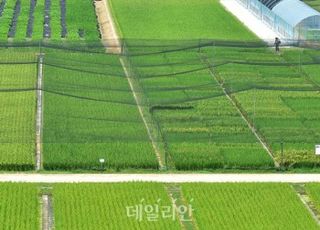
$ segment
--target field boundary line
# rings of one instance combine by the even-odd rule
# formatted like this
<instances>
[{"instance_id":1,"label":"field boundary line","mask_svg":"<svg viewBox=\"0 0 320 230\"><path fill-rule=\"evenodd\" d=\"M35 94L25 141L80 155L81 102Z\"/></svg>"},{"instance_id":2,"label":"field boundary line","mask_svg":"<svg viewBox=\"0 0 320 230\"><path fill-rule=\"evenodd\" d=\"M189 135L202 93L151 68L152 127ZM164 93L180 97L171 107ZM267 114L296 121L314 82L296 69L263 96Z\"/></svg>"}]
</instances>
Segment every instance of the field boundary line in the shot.
<instances>
[{"instance_id":1,"label":"field boundary line","mask_svg":"<svg viewBox=\"0 0 320 230\"><path fill-rule=\"evenodd\" d=\"M320 214L318 210L316 208L314 203L313 203L305 189L305 184L294 184L292 186L296 193L299 198L304 205L308 210L312 217L317 223L319 226L320 224Z\"/></svg>"},{"instance_id":2,"label":"field boundary line","mask_svg":"<svg viewBox=\"0 0 320 230\"><path fill-rule=\"evenodd\" d=\"M42 140L43 110L43 90L42 92L43 84L43 54L39 54L38 57L38 63L37 84L37 100L36 121L36 169L37 171L41 169L42 165Z\"/></svg>"},{"instance_id":3,"label":"field boundary line","mask_svg":"<svg viewBox=\"0 0 320 230\"><path fill-rule=\"evenodd\" d=\"M97 1L94 1L95 8L101 36L102 44L106 47L106 51L109 53L120 54L121 52L121 44L118 37L113 20L110 8L108 4L107 0L101 0Z\"/></svg>"},{"instance_id":4,"label":"field boundary line","mask_svg":"<svg viewBox=\"0 0 320 230\"><path fill-rule=\"evenodd\" d=\"M53 215L52 200L52 196L48 194L44 194L41 196L42 210L42 230L50 230L54 229L54 220Z\"/></svg>"},{"instance_id":5,"label":"field boundary line","mask_svg":"<svg viewBox=\"0 0 320 230\"><path fill-rule=\"evenodd\" d=\"M54 216L53 212L52 195L52 191L51 193L52 187L48 186L42 186L41 189L41 229L44 230L53 230L54 228Z\"/></svg>"},{"instance_id":6,"label":"field boundary line","mask_svg":"<svg viewBox=\"0 0 320 230\"><path fill-rule=\"evenodd\" d=\"M227 98L232 104L236 109L251 131L255 136L262 146L266 151L273 161L275 166L275 167L279 168L280 166L278 162L276 161L274 156L272 152L269 148L268 146L263 140L258 133L254 125L252 125L246 117L245 115L239 107L239 106L233 97L229 94L224 86L224 84L217 79L215 75L216 75L210 64L206 58L199 57L208 65L210 73L214 79L218 84Z\"/></svg>"},{"instance_id":7,"label":"field boundary line","mask_svg":"<svg viewBox=\"0 0 320 230\"><path fill-rule=\"evenodd\" d=\"M164 163L162 161L161 156L161 152L156 143L156 141L152 134L151 130L147 122L142 108L141 107L139 98L136 93L134 89L133 83L130 75L128 71L124 61L123 58L120 57L120 61L126 76L131 90L137 105L138 109L139 112L144 124L148 134L149 138L150 139L158 161L160 168L162 168L164 167Z\"/></svg>"},{"instance_id":8,"label":"field boundary line","mask_svg":"<svg viewBox=\"0 0 320 230\"><path fill-rule=\"evenodd\" d=\"M181 206L187 207L190 208L190 206L188 207L188 203L184 198L181 188L179 184L165 184L165 187L170 198L172 202L173 207L175 208L176 212L178 212L178 211L178 207ZM196 224L194 217L191 211L190 213L188 209L188 212L184 213L183 218L187 218L188 221L185 219L181 219L181 216L177 213L177 216L179 220L180 226L181 224L182 229L189 230L199 229Z\"/></svg>"}]
</instances>

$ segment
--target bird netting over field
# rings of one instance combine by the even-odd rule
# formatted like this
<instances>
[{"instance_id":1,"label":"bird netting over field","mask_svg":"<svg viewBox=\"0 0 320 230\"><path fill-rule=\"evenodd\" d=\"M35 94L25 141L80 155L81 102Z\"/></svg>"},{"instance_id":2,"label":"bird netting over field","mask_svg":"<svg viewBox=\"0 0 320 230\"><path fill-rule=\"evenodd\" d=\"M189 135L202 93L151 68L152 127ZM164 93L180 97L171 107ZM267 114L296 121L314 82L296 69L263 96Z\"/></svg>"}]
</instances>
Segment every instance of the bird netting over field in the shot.
<instances>
[{"instance_id":1,"label":"bird netting over field","mask_svg":"<svg viewBox=\"0 0 320 230\"><path fill-rule=\"evenodd\" d=\"M314 149L320 138L320 119L318 115L320 111L320 83L319 72L320 53L317 49L293 47L277 54L270 48L260 43L254 43L211 41L131 41L123 42L122 55L107 54L101 45L87 43L80 47L70 42L60 46L53 44L34 44L30 47L16 43L1 48L0 67L1 93L7 98L0 114L0 122L4 122L0 138L2 145L0 161L5 169L26 164L32 167L34 159L36 81L37 77L37 53L44 53L44 80L42 89L44 93L43 132L43 164L45 169L93 169L99 167L99 158L106 158L106 167L119 169L134 168L156 169L160 166L153 147L155 144L160 152L160 161L169 168L183 170L195 170L225 168L252 169L273 168L273 160L249 127L247 121L252 126L277 162L293 167L313 167L319 165L320 161L315 155ZM123 62L128 73L128 78L123 69Z\"/></svg>"}]
</instances>

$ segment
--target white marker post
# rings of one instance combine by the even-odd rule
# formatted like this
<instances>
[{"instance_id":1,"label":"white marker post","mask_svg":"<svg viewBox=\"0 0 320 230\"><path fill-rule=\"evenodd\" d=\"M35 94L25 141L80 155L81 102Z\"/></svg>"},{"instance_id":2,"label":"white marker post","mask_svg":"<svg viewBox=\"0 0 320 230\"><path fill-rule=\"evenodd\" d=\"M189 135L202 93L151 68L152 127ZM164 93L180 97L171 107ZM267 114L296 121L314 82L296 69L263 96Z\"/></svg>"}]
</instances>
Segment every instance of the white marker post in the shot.
<instances>
[{"instance_id":1,"label":"white marker post","mask_svg":"<svg viewBox=\"0 0 320 230\"><path fill-rule=\"evenodd\" d=\"M315 154L318 156L320 156L320 145L316 145L315 148Z\"/></svg>"},{"instance_id":2,"label":"white marker post","mask_svg":"<svg viewBox=\"0 0 320 230\"><path fill-rule=\"evenodd\" d=\"M99 161L101 165L101 170L103 170L103 164L105 163L105 159L101 158L100 157Z\"/></svg>"}]
</instances>

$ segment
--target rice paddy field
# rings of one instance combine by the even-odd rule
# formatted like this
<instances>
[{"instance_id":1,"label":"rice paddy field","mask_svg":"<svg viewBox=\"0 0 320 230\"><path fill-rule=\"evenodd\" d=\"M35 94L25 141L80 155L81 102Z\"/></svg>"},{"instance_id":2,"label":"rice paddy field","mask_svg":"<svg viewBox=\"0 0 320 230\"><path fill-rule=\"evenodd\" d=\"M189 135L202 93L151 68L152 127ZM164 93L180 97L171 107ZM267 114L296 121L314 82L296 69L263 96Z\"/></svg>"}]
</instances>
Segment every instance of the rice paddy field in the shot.
<instances>
[{"instance_id":1,"label":"rice paddy field","mask_svg":"<svg viewBox=\"0 0 320 230\"><path fill-rule=\"evenodd\" d=\"M231 40L259 40L256 36L247 29L220 5L219 0L188 0L184 1L174 0L164 0L160 3L156 0L111 0L110 5L115 19L118 25L118 30L122 38L128 39L175 40L192 40L201 38L206 39Z\"/></svg>"},{"instance_id":2,"label":"rice paddy field","mask_svg":"<svg viewBox=\"0 0 320 230\"><path fill-rule=\"evenodd\" d=\"M161 214L159 209L158 217L153 221L148 221L145 216L138 220L134 217L131 218L127 216L127 207L133 207L141 203L154 206L160 199L159 206L165 207L166 206L171 207L171 201L163 185L159 184L142 183L132 184L127 184L80 184L68 185L62 184L54 186L52 194L54 199L53 208L58 211L55 214L55 229L112 229L177 229L181 229L178 219L172 220L172 218L161 218ZM155 211L150 208L149 215L155 214ZM79 197L81 200L79 203Z\"/></svg>"},{"instance_id":3,"label":"rice paddy field","mask_svg":"<svg viewBox=\"0 0 320 230\"><path fill-rule=\"evenodd\" d=\"M7 230L14 229L19 229L32 230L39 229L40 225L40 207L38 195L38 190L36 186L32 184L22 184L0 183L0 217L1 229Z\"/></svg>"},{"instance_id":4,"label":"rice paddy field","mask_svg":"<svg viewBox=\"0 0 320 230\"><path fill-rule=\"evenodd\" d=\"M73 230L78 229L165 229L183 229L185 222L198 229L284 229L319 229L319 226L297 195L292 184L276 184L272 183L262 184L229 184L180 184L178 187L181 193L181 198L184 202L184 206L190 208L190 219L183 219L181 215L183 212L179 205L173 207L173 201L168 190L168 184L152 183L122 183L100 184L28 184L0 183L0 189L1 196L0 203L0 219L3 229L41 229L41 211L42 205L39 198L44 194L49 195L52 204L50 214L53 218L53 225L55 229ZM307 194L314 200L318 199L319 184L306 184Z\"/></svg>"},{"instance_id":5,"label":"rice paddy field","mask_svg":"<svg viewBox=\"0 0 320 230\"><path fill-rule=\"evenodd\" d=\"M16 41L22 41L31 40L38 41L43 39L47 39L61 41L61 39L65 40L74 41L84 40L95 41L99 39L99 32L97 28L97 23L95 14L94 3L89 0L78 1L74 0L63 0L59 1L55 0L2 0L0 3L0 42L9 39Z\"/></svg>"},{"instance_id":6,"label":"rice paddy field","mask_svg":"<svg viewBox=\"0 0 320 230\"><path fill-rule=\"evenodd\" d=\"M320 188L319 184L314 183L312 184L307 184L306 186L306 190L309 195L310 193L310 197L313 202L314 202L315 206L316 209L320 211L320 198L319 194Z\"/></svg>"},{"instance_id":7,"label":"rice paddy field","mask_svg":"<svg viewBox=\"0 0 320 230\"><path fill-rule=\"evenodd\" d=\"M124 42L123 55L105 54L101 44L88 42L99 37L92 1L77 2L71 1L6 1L0 4L0 25L17 16L14 40L24 39L24 27L30 28L32 41L42 39L49 32L52 42L41 44L40 49L30 42L31 48L4 48L0 55L2 97L1 130L2 151L0 156L1 170L25 170L35 168L35 130L37 63L38 52L44 53L43 112L42 153L42 165L44 170L94 170L101 169L124 170L157 170L162 167L171 170L257 169L262 170L274 169L275 162L289 168L316 168L320 162L313 152L319 138L319 91L318 62L320 53L316 50L297 48L288 49L277 55L262 43L215 0L196 1L188 0L183 3L173 0L166 0L161 2L140 0L128 1L123 0L110 2L115 22ZM49 24L37 18L50 19ZM5 26L0 28L5 38ZM99 164L99 159L106 159L104 164ZM61 37L68 39L60 44ZM123 69L124 62L128 69ZM131 89L129 82L134 83Z\"/></svg>"},{"instance_id":8,"label":"rice paddy field","mask_svg":"<svg viewBox=\"0 0 320 230\"><path fill-rule=\"evenodd\" d=\"M34 168L35 156L34 158L35 146L34 142L35 136L35 119L34 115L35 113L36 95L34 90L36 87L36 76L37 72L36 57L32 51L24 50L15 50L1 49L0 66L0 100L1 106L0 111L0 124L1 128L0 135L0 170L31 170Z\"/></svg>"},{"instance_id":9,"label":"rice paddy field","mask_svg":"<svg viewBox=\"0 0 320 230\"><path fill-rule=\"evenodd\" d=\"M103 158L107 161L105 167L115 169L158 169L159 165L137 106L122 68L117 56L103 54L93 54L81 52L58 52L54 50L47 50L44 61L45 65L44 70L45 79L44 84L44 111L43 140L44 168L52 170L57 169L63 170L82 169L100 169L99 159Z\"/></svg>"},{"instance_id":10,"label":"rice paddy field","mask_svg":"<svg viewBox=\"0 0 320 230\"><path fill-rule=\"evenodd\" d=\"M184 7L168 7L175 4L174 1L164 1L161 7L151 8L152 2L137 1L133 4L142 4L138 11L144 7L165 13L139 14L134 12L124 13L131 5L125 1L112 1L112 7L121 35L127 38L136 38L134 25L149 28L151 34L136 35L150 40L138 42L131 39L127 40L129 58L143 88L154 118L159 124L166 147L165 151L171 164L178 169L230 168L261 167L272 167L272 160L240 115L239 109L247 120L255 129L276 161L291 167L316 167L319 163L319 158L315 156L314 149L319 137L317 129L319 121L316 115L319 111L317 105L319 84L317 63L318 51L298 49L287 50L280 56L260 45L250 48L250 44L217 43L204 40L185 41L191 38L199 39L205 36L201 32L195 33L193 29L202 29L209 25L217 29L224 23L219 20L219 25L210 25L218 20L197 20L198 26L179 26L180 19L188 24L198 14L205 14L199 8L209 4L213 8L205 7L209 11L214 9L221 14L218 18L229 17L228 22L232 19L221 7L217 1L215 7L211 1L205 1L193 8L193 14L185 20L184 16L192 14L180 14L176 11L183 11ZM223 29L212 30L204 29L203 31L210 31L206 38L220 39L218 32L223 31L226 39L254 40L254 36L243 29L243 25L236 23L227 23L235 26L227 34ZM151 40L162 37L181 40L162 42ZM233 100L236 106L226 98L223 88ZM192 1L186 1L186 5L192 4ZM189 36L188 32L193 33L195 37ZM201 46L202 43L204 48L191 48ZM174 27L185 28L179 30ZM159 20L159 15L164 17ZM166 28L160 30L161 26Z\"/></svg>"},{"instance_id":11,"label":"rice paddy field","mask_svg":"<svg viewBox=\"0 0 320 230\"><path fill-rule=\"evenodd\" d=\"M95 2L90 0L0 0L0 171L30 171L30 178L46 178L45 173L51 173L62 181L65 173L157 173L199 173L222 172L271 173L286 169L290 172L319 172L320 158L315 155L315 145L319 144L320 131L320 53L319 49L295 46L277 53L261 41L215 0L108 0L117 31L121 38L121 53L111 53L106 40L101 43L99 25L110 25L105 21L98 23L95 8ZM0 229L8 230L49 229L63 230L130 229L241 229L246 230L267 229L291 230L302 229L320 229L320 185L316 183L151 183L134 182L128 183L53 183L0 183ZM92 178L96 176L83 174L78 177ZM306 1L317 9L316 1ZM18 174L11 177L20 180Z\"/></svg>"},{"instance_id":12,"label":"rice paddy field","mask_svg":"<svg viewBox=\"0 0 320 230\"><path fill-rule=\"evenodd\" d=\"M186 200L193 199L194 217L199 227L203 229L210 229L213 225L215 229L299 229L305 227L309 229L319 229L318 225L306 210L306 208L301 202L290 185L286 184L187 184L182 186L182 190Z\"/></svg>"},{"instance_id":13,"label":"rice paddy field","mask_svg":"<svg viewBox=\"0 0 320 230\"><path fill-rule=\"evenodd\" d=\"M261 135L269 145L278 161L282 161L291 166L304 167L312 167L319 164L319 158L316 157L314 148L319 138L319 133L317 129L319 123L318 114L319 110L317 101L319 101L319 78L315 74L315 69L318 63L314 61L320 53L308 50L293 50L287 51L283 56L275 57L273 53L266 51L262 54L258 55L259 51L255 49L246 50L247 57L244 63L237 59L230 62L240 61L240 64L229 64L216 68L217 76L240 105L256 128ZM283 143L283 153L281 150L281 143ZM226 49L222 51L226 56ZM254 53L250 55L251 50Z\"/></svg>"},{"instance_id":14,"label":"rice paddy field","mask_svg":"<svg viewBox=\"0 0 320 230\"><path fill-rule=\"evenodd\" d=\"M227 98L216 80L211 76L210 71L201 60L197 49L191 49L184 51L176 51L154 54L133 56L131 60L143 88L154 118L158 122L166 147L167 156L169 160L168 164L180 170L190 170L220 168L263 168L273 167L273 162L256 138L238 112Z\"/></svg>"}]
</instances>

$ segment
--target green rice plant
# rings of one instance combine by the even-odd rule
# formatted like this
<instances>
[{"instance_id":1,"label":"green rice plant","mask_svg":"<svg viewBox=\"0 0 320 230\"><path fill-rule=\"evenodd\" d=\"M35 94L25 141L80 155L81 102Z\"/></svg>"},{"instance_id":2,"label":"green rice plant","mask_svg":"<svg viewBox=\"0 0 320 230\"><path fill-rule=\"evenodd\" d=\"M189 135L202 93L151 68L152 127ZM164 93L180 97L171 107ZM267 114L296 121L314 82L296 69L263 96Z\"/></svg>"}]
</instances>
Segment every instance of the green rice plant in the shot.
<instances>
[{"instance_id":1,"label":"green rice plant","mask_svg":"<svg viewBox=\"0 0 320 230\"><path fill-rule=\"evenodd\" d=\"M53 204L55 223L55 229L71 230L75 229L80 230L101 229L180 229L179 221L176 218L173 222L172 218L163 218L160 209L158 218L154 221L148 221L142 209L142 216L141 221L127 215L127 208L140 204L147 205L155 205L159 201L160 208L167 206L172 207L171 202L162 184L146 183L121 183L119 184L60 184L54 185L53 194Z\"/></svg>"},{"instance_id":2,"label":"green rice plant","mask_svg":"<svg viewBox=\"0 0 320 230\"><path fill-rule=\"evenodd\" d=\"M78 0L71 0L66 2L66 12L67 32L68 30L67 36L68 40L75 40L84 39L88 41L95 41L99 39L99 32L97 27L97 23L95 14L94 3L90 0L76 1Z\"/></svg>"},{"instance_id":3,"label":"green rice plant","mask_svg":"<svg viewBox=\"0 0 320 230\"><path fill-rule=\"evenodd\" d=\"M58 0L54 1L51 1L50 18L51 35L51 39L54 40L60 40L61 38L61 24L60 20L61 15L60 8L60 1Z\"/></svg>"},{"instance_id":4,"label":"green rice plant","mask_svg":"<svg viewBox=\"0 0 320 230\"><path fill-rule=\"evenodd\" d=\"M34 22L33 27L32 40L37 40L35 41L42 40L43 36L44 12L44 4L45 0L37 0L37 1L34 13Z\"/></svg>"},{"instance_id":5,"label":"green rice plant","mask_svg":"<svg viewBox=\"0 0 320 230\"><path fill-rule=\"evenodd\" d=\"M310 79L318 85L320 85L320 78L318 72L319 74L320 68L318 65L311 65L309 66L303 66L303 68L304 72L308 75Z\"/></svg>"},{"instance_id":6,"label":"green rice plant","mask_svg":"<svg viewBox=\"0 0 320 230\"><path fill-rule=\"evenodd\" d=\"M0 217L1 229L6 230L17 229L32 230L39 229L40 225L40 217L39 219L40 211L40 206L38 200L38 194L37 187L33 184L24 184L4 183L0 183L0 197L1 195L0 204Z\"/></svg>"},{"instance_id":7,"label":"green rice plant","mask_svg":"<svg viewBox=\"0 0 320 230\"><path fill-rule=\"evenodd\" d=\"M30 1L26 0L22 0L21 3L21 10L20 15L19 15L17 24L15 38L14 36L15 41L18 40L25 40L27 31L27 27L29 16L30 5Z\"/></svg>"},{"instance_id":8,"label":"green rice plant","mask_svg":"<svg viewBox=\"0 0 320 230\"><path fill-rule=\"evenodd\" d=\"M290 185L286 184L199 184L186 184L182 185L182 189L185 199L192 205L194 218L197 225L202 229L211 229L213 225L215 229L269 229L300 229L304 228L311 229L319 229L319 226L311 216Z\"/></svg>"},{"instance_id":9,"label":"green rice plant","mask_svg":"<svg viewBox=\"0 0 320 230\"><path fill-rule=\"evenodd\" d=\"M319 212L320 212L320 184L316 183L308 183L310 184L306 184L305 186L307 194L310 198L310 199L315 205L316 210Z\"/></svg>"}]
</instances>

